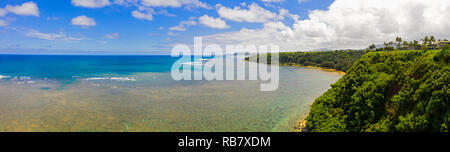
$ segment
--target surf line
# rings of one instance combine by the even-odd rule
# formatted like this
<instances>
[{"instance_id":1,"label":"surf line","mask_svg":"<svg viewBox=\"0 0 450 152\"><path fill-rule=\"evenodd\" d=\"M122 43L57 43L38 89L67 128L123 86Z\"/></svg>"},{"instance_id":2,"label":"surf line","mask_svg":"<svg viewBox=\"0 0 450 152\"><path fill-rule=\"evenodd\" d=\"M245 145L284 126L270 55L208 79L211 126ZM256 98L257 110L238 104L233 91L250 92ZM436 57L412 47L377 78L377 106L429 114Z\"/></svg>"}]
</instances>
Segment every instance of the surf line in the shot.
<instances>
[{"instance_id":1,"label":"surf line","mask_svg":"<svg viewBox=\"0 0 450 152\"><path fill-rule=\"evenodd\" d=\"M181 147L206 147L206 149L209 149L212 143L212 139L198 139L188 138L188 136L187 136L183 139L184 138L179 139L179 141L178 146Z\"/></svg>"}]
</instances>

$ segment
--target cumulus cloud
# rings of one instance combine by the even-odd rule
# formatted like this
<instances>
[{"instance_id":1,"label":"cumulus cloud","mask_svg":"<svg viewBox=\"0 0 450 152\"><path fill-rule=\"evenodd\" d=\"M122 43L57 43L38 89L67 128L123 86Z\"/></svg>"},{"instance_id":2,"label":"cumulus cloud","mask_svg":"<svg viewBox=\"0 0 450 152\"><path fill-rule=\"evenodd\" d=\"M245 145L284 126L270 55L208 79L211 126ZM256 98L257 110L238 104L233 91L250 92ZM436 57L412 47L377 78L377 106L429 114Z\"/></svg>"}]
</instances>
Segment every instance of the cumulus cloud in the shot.
<instances>
[{"instance_id":1,"label":"cumulus cloud","mask_svg":"<svg viewBox=\"0 0 450 152\"><path fill-rule=\"evenodd\" d=\"M34 16L39 17L39 9L36 3L32 2L27 2L20 5L13 6L8 4L4 9L0 8L0 17L2 17L9 13L12 13L17 15L26 16Z\"/></svg>"},{"instance_id":2,"label":"cumulus cloud","mask_svg":"<svg viewBox=\"0 0 450 152\"><path fill-rule=\"evenodd\" d=\"M132 6L138 4L139 0L114 0L114 1L113 3L118 5L127 6Z\"/></svg>"},{"instance_id":3,"label":"cumulus cloud","mask_svg":"<svg viewBox=\"0 0 450 152\"><path fill-rule=\"evenodd\" d=\"M58 33L43 33L39 31L35 30L30 30L24 34L28 37L32 37L46 40L57 41L77 41L84 40L84 38L80 38L68 36L62 32Z\"/></svg>"},{"instance_id":4,"label":"cumulus cloud","mask_svg":"<svg viewBox=\"0 0 450 152\"><path fill-rule=\"evenodd\" d=\"M76 17L71 20L71 24L74 25L81 26L86 28L90 26L95 26L96 24L95 20L92 18L90 18L84 15Z\"/></svg>"},{"instance_id":5,"label":"cumulus cloud","mask_svg":"<svg viewBox=\"0 0 450 152\"><path fill-rule=\"evenodd\" d=\"M257 4L253 3L248 6L248 9L242 8L238 6L237 6L233 8L229 8L219 4L217 6L216 4L217 11L220 16L221 17L230 20L238 22L262 23L267 22L278 17L278 15L261 7Z\"/></svg>"},{"instance_id":6,"label":"cumulus cloud","mask_svg":"<svg viewBox=\"0 0 450 152\"><path fill-rule=\"evenodd\" d=\"M270 21L264 22L263 28L257 29L250 29L244 28L239 31L213 35L205 36L204 41L212 43L244 44L278 44L284 50L310 50L319 48L340 49L353 48L355 49L364 48L373 43L380 44L385 41L392 40L395 36L400 36L407 40L419 39L426 35L433 35L439 38L450 38L450 4L448 1L436 0L423 1L411 0L400 0L396 1L386 0L336 0L330 5L328 10L311 10L308 19L300 20L297 19L292 26L288 26L281 22L275 21ZM242 21L250 19L240 18L234 15L228 18ZM249 13L245 11L240 13Z\"/></svg>"},{"instance_id":7,"label":"cumulus cloud","mask_svg":"<svg viewBox=\"0 0 450 152\"><path fill-rule=\"evenodd\" d=\"M210 8L210 6L209 5L198 0L142 0L141 3L143 5L149 7L174 7L176 8L181 7L184 5L188 6L189 7L195 7L206 8Z\"/></svg>"},{"instance_id":8,"label":"cumulus cloud","mask_svg":"<svg viewBox=\"0 0 450 152\"><path fill-rule=\"evenodd\" d=\"M93 8L101 8L112 4L111 3L109 0L73 0L71 1L72 5L80 7Z\"/></svg>"},{"instance_id":9,"label":"cumulus cloud","mask_svg":"<svg viewBox=\"0 0 450 152\"><path fill-rule=\"evenodd\" d=\"M216 18L208 16L209 15L204 15L199 18L199 22L204 25L208 27L219 29L224 29L229 28L229 27L224 20L220 19L221 18Z\"/></svg>"},{"instance_id":10,"label":"cumulus cloud","mask_svg":"<svg viewBox=\"0 0 450 152\"><path fill-rule=\"evenodd\" d=\"M188 26L197 25L197 23L194 19L196 18L192 17L189 20L180 22L179 25L175 26L169 28L169 30L174 31L186 31L186 27L184 26Z\"/></svg>"},{"instance_id":11,"label":"cumulus cloud","mask_svg":"<svg viewBox=\"0 0 450 152\"><path fill-rule=\"evenodd\" d=\"M261 0L262 2L271 3L275 3L284 2L284 0Z\"/></svg>"},{"instance_id":12,"label":"cumulus cloud","mask_svg":"<svg viewBox=\"0 0 450 152\"><path fill-rule=\"evenodd\" d=\"M133 17L138 19L145 20L153 20L153 16L154 10L152 8L148 8L140 6L139 8L138 6L138 10L133 11L132 14Z\"/></svg>"},{"instance_id":13,"label":"cumulus cloud","mask_svg":"<svg viewBox=\"0 0 450 152\"><path fill-rule=\"evenodd\" d=\"M284 17L289 17L294 20L298 20L300 18L299 16L295 14L292 14L288 11L290 10L284 9L280 9L279 12L280 12L278 16L279 21L280 20L284 20L286 18Z\"/></svg>"},{"instance_id":14,"label":"cumulus cloud","mask_svg":"<svg viewBox=\"0 0 450 152\"><path fill-rule=\"evenodd\" d=\"M152 12L148 11L144 12L138 11L133 11L132 14L132 16L138 19L147 20L153 20L153 17Z\"/></svg>"},{"instance_id":15,"label":"cumulus cloud","mask_svg":"<svg viewBox=\"0 0 450 152\"><path fill-rule=\"evenodd\" d=\"M120 38L120 37L119 33L111 33L113 34L109 34L105 35L105 38L108 39L116 39Z\"/></svg>"},{"instance_id":16,"label":"cumulus cloud","mask_svg":"<svg viewBox=\"0 0 450 152\"><path fill-rule=\"evenodd\" d=\"M298 0L298 1L299 4L310 1L308 0Z\"/></svg>"}]
</instances>

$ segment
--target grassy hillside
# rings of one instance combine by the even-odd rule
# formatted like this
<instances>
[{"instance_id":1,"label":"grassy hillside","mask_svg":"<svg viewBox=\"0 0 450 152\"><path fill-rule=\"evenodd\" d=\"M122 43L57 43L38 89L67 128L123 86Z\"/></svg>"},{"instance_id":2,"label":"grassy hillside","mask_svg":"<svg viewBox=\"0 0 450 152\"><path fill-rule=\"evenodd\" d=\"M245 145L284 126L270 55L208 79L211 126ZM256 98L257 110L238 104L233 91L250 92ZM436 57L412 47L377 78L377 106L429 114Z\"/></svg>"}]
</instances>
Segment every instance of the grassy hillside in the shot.
<instances>
[{"instance_id":1,"label":"grassy hillside","mask_svg":"<svg viewBox=\"0 0 450 152\"><path fill-rule=\"evenodd\" d=\"M334 84L330 90L329 90L315 101L308 117L306 126L309 131L350 131L354 132L363 131L449 131L450 119L450 85L450 68L449 63L450 57L449 52L446 48L446 50L420 51L370 52L365 55L348 69L346 75Z\"/></svg>"}]
</instances>

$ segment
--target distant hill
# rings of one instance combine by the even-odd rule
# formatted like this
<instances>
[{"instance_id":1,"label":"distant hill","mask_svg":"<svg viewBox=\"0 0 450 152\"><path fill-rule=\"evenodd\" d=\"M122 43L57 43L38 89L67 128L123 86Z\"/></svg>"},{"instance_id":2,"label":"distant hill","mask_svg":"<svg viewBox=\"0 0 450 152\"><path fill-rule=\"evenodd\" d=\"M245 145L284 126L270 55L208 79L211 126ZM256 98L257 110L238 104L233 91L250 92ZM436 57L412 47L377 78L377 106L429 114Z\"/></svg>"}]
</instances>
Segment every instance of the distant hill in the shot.
<instances>
[{"instance_id":1,"label":"distant hill","mask_svg":"<svg viewBox=\"0 0 450 152\"><path fill-rule=\"evenodd\" d=\"M335 83L330 89L315 101L308 117L306 126L308 131L316 132L327 131L349 131L353 132L368 131L449 131L450 119L450 68L449 64L450 56L448 49L442 50L416 51L369 52L360 59L358 57L366 52L332 52L328 54L320 54L320 56L328 56L323 59L315 59L310 53L299 53L287 56L285 52L279 56L282 62L318 65L324 67L334 67L337 69L346 71L346 75ZM325 65L332 61L336 64ZM354 65L353 59L358 60Z\"/></svg>"}]
</instances>

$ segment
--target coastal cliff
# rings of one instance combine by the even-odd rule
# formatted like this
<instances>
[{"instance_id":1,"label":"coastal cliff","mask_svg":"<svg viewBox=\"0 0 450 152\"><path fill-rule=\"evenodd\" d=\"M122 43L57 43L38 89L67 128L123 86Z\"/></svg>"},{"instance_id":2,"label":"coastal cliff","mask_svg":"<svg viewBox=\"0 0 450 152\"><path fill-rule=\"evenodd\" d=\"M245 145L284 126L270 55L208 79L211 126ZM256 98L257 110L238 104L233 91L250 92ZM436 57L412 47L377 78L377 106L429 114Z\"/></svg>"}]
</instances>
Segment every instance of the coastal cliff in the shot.
<instances>
[{"instance_id":1,"label":"coastal cliff","mask_svg":"<svg viewBox=\"0 0 450 152\"><path fill-rule=\"evenodd\" d=\"M450 119L450 85L450 70L449 61L450 57L448 49L441 50L419 51L370 52L365 55L346 71L346 75L339 80L325 93L321 97L317 98L313 104L309 115L306 120L306 130L314 132L324 132L333 131L337 132L394 131L449 131Z\"/></svg>"}]
</instances>

